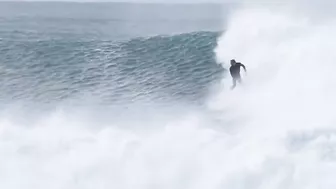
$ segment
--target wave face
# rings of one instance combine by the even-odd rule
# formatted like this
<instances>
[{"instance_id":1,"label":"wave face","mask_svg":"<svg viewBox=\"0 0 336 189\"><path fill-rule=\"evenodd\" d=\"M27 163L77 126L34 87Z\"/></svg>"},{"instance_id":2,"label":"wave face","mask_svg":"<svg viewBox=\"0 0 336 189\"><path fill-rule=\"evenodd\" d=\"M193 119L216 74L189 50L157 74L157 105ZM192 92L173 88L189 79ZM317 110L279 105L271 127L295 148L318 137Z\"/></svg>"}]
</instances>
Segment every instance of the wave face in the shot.
<instances>
[{"instance_id":1,"label":"wave face","mask_svg":"<svg viewBox=\"0 0 336 189\"><path fill-rule=\"evenodd\" d=\"M12 38L3 40L2 47L1 70L4 81L1 86L0 99L4 102L22 100L45 102L58 102L64 100L79 100L86 95L92 95L103 103L110 103L144 99L148 100L165 99L177 100L182 98L190 101L199 99L205 96L207 86L213 81L219 78L220 66L215 64L214 54L212 51L216 44L217 32L196 32L169 36L140 37L122 41L78 41L73 39L55 40L43 39L36 41L13 41Z\"/></svg>"}]
</instances>

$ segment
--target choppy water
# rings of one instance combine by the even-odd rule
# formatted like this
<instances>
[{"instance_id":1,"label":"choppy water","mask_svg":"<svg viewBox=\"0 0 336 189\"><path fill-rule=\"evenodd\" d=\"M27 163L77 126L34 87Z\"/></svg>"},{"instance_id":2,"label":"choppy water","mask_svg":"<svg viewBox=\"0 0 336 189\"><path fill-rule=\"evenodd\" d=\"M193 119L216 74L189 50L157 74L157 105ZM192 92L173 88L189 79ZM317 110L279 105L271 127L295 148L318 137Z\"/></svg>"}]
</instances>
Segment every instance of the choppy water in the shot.
<instances>
[{"instance_id":1,"label":"choppy water","mask_svg":"<svg viewBox=\"0 0 336 189\"><path fill-rule=\"evenodd\" d=\"M62 4L27 3L7 3L8 8L2 7L1 38L1 71L2 81L0 99L5 102L19 100L40 101L58 101L66 99L79 99L85 95L90 95L105 102L129 101L144 98L151 100L155 98L181 98L197 100L204 94L209 83L217 78L220 71L219 66L215 63L213 50L216 44L216 37L220 34L207 26L209 18L212 23L212 28L221 26L220 19L216 17L216 13L205 16L199 20L190 12L186 14L180 14L184 7L169 7L149 5L107 4L95 4L91 5L71 4ZM158 8L168 13L160 13L162 18L153 18ZM208 9L195 6L184 10L196 11ZM171 17L169 11L182 16ZM204 27L204 31L194 30L198 27ZM179 28L183 25L187 29ZM153 31L148 33L143 30ZM168 32L165 28L170 28Z\"/></svg>"}]
</instances>

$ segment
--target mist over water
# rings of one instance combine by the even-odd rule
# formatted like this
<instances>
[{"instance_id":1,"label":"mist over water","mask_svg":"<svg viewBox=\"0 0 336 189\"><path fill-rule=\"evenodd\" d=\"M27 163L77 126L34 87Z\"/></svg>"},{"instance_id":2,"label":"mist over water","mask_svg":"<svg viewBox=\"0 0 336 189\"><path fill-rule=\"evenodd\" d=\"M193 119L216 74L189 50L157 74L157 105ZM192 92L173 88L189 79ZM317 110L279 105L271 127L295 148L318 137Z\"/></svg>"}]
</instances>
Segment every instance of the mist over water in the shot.
<instances>
[{"instance_id":1,"label":"mist over water","mask_svg":"<svg viewBox=\"0 0 336 189\"><path fill-rule=\"evenodd\" d=\"M334 144L335 122L334 114L336 102L334 98L336 91L334 87L336 78L332 71L335 66L335 56L332 52L335 47L334 37L335 25L335 20L324 16L322 11L318 14L308 14L310 11L279 8L270 7L263 5L243 8L234 12L229 20L227 32L218 41L218 46L215 50L218 62L227 68L230 59L235 58L248 66L248 74L245 78L245 84L229 94L224 90L218 97L219 102L211 101L211 108L230 111L236 119L244 121L237 132L241 139L242 144L251 146L243 154L248 157L260 156L256 159L262 164L252 164L257 167L254 177L259 173L269 169L262 166L270 163L272 176L262 176L259 181L253 188L334 188L335 182L329 179L335 175L333 168L335 164ZM223 82L228 86L232 81L227 77ZM316 21L320 18L326 18L318 22ZM251 188L251 186L245 186L240 188Z\"/></svg>"},{"instance_id":2,"label":"mist over water","mask_svg":"<svg viewBox=\"0 0 336 189\"><path fill-rule=\"evenodd\" d=\"M126 189L177 188L204 189L315 189L335 187L335 124L334 112L336 105L334 85L336 78L333 74L335 56L333 38L335 31L334 20L329 18L320 22L308 12L292 12L284 6L277 8L269 5L247 6L233 10L222 34L196 32L179 35L139 38L111 45L90 46L85 52L93 53L90 66L75 63L71 66L53 65L56 69L44 68L51 75L43 80L62 87L56 89L46 85L45 95L35 95L36 85L30 85L30 98L20 98L27 93L11 90L0 97L8 102L1 106L0 119L0 188L17 189L59 188L72 189L111 188ZM231 79L226 72L219 71L218 64L226 69L231 58L246 64L248 72L244 79L244 84L231 91ZM32 77L27 70L21 70L28 78L12 77L8 72L16 68L2 65L2 76L12 83L12 87L22 87L17 81L23 82ZM52 108L26 108L28 100L35 106L37 101L50 102ZM78 68L84 71L79 75L71 75ZM83 104L72 103L79 97ZM34 70L35 76L39 76L40 69ZM99 55L91 52L95 46ZM77 59L69 55L65 60ZM101 64L93 64L98 59ZM34 64L33 68L38 68L39 64Z\"/></svg>"}]
</instances>

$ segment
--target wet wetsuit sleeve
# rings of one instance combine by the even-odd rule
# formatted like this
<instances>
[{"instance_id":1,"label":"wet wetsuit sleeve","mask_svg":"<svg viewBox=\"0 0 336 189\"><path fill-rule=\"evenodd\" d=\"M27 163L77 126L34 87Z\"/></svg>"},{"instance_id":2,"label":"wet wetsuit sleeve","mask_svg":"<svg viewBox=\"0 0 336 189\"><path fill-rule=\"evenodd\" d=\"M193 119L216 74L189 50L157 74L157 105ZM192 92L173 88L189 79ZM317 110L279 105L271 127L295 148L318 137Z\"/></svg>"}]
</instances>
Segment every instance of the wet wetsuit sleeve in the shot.
<instances>
[{"instance_id":1,"label":"wet wetsuit sleeve","mask_svg":"<svg viewBox=\"0 0 336 189\"><path fill-rule=\"evenodd\" d=\"M246 68L244 64L240 63L240 66L242 66L246 73Z\"/></svg>"}]
</instances>

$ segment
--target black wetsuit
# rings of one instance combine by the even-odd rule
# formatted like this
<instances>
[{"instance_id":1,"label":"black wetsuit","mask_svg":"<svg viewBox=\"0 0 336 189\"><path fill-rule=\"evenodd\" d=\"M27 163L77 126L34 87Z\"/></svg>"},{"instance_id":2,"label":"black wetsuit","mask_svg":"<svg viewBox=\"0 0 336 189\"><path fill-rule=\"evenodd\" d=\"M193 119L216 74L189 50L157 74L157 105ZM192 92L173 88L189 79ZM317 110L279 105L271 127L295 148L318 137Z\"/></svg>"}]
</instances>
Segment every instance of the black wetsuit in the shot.
<instances>
[{"instance_id":1,"label":"black wetsuit","mask_svg":"<svg viewBox=\"0 0 336 189\"><path fill-rule=\"evenodd\" d=\"M240 63L236 63L236 64L230 67L230 72L231 76L235 79L239 79L241 78L240 73L240 69L241 65L245 70L245 66L244 65Z\"/></svg>"},{"instance_id":2,"label":"black wetsuit","mask_svg":"<svg viewBox=\"0 0 336 189\"><path fill-rule=\"evenodd\" d=\"M233 84L232 88L233 88L236 86L236 82L238 79L238 82L241 82L240 69L240 67L242 67L246 70L245 66L243 64L239 63L235 63L235 65L231 66L230 69L230 73L233 79Z\"/></svg>"}]
</instances>

